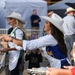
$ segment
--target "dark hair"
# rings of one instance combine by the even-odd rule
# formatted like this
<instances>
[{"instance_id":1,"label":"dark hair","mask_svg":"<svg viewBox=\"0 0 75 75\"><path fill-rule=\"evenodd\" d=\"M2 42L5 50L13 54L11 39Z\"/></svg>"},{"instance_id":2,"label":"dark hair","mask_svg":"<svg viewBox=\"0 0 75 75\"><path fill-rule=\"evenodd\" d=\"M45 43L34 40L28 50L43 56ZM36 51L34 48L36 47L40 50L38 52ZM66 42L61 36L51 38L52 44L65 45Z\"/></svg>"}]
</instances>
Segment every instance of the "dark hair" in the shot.
<instances>
[{"instance_id":1,"label":"dark hair","mask_svg":"<svg viewBox=\"0 0 75 75\"><path fill-rule=\"evenodd\" d=\"M37 10L35 9L33 9L33 12Z\"/></svg>"},{"instance_id":2,"label":"dark hair","mask_svg":"<svg viewBox=\"0 0 75 75\"><path fill-rule=\"evenodd\" d=\"M64 34L57 28L51 23L50 22L51 31L51 35L53 35L53 37L57 40L61 50L63 54L67 56L67 50L66 45L64 39Z\"/></svg>"}]
</instances>

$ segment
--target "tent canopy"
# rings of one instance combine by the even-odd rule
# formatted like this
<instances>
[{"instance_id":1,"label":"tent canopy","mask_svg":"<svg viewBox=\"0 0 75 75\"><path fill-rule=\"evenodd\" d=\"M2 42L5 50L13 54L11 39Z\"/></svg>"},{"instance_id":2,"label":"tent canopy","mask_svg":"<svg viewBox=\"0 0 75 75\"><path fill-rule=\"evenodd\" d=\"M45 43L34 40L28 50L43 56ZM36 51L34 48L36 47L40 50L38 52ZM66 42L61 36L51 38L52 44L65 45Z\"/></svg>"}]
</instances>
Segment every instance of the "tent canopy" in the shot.
<instances>
[{"instance_id":1,"label":"tent canopy","mask_svg":"<svg viewBox=\"0 0 75 75\"><path fill-rule=\"evenodd\" d=\"M68 3L75 3L75 0L63 0L61 1L56 3L49 6L48 5L48 10L56 10L65 9L69 7L64 3L70 2Z\"/></svg>"},{"instance_id":2,"label":"tent canopy","mask_svg":"<svg viewBox=\"0 0 75 75\"><path fill-rule=\"evenodd\" d=\"M0 0L0 6L5 7L4 11L2 11L6 14L3 16L7 15L6 16L12 12L16 12L20 13L23 17L25 21L25 26L24 24L25 28L30 29L31 29L31 25L30 16L32 15L33 11L33 9L36 9L37 10L37 14L40 16L45 15L47 15L47 2L42 0ZM39 29L43 30L43 22L44 24L43 20L41 23L40 21L40 28ZM6 22L6 28L9 28L9 24L8 26ZM2 15L0 14L1 17L0 18L2 18ZM4 23L5 23L5 22L3 19ZM5 18L4 17L4 19L5 19Z\"/></svg>"},{"instance_id":3,"label":"tent canopy","mask_svg":"<svg viewBox=\"0 0 75 75\"><path fill-rule=\"evenodd\" d=\"M20 13L23 17L25 21L25 28L30 29L31 29L31 24L30 17L33 13L33 9L36 9L37 11L37 13L40 17L42 15L46 15L47 13L47 2L42 0L6 0L6 15L7 15L14 11L15 12L16 12ZM41 28L39 29L43 29L43 25L39 27ZM40 25L43 24L42 21ZM8 24L7 27L8 29Z\"/></svg>"}]
</instances>

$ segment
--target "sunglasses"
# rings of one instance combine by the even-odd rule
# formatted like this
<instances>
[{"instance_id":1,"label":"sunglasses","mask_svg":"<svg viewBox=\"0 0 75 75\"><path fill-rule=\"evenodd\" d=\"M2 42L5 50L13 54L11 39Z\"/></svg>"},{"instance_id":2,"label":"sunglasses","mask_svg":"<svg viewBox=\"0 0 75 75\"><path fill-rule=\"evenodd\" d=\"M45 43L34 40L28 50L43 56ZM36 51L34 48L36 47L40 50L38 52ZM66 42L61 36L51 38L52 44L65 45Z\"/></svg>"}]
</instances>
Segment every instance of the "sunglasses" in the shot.
<instances>
[{"instance_id":1,"label":"sunglasses","mask_svg":"<svg viewBox=\"0 0 75 75\"><path fill-rule=\"evenodd\" d=\"M9 18L7 19L12 20L14 18Z\"/></svg>"}]
</instances>

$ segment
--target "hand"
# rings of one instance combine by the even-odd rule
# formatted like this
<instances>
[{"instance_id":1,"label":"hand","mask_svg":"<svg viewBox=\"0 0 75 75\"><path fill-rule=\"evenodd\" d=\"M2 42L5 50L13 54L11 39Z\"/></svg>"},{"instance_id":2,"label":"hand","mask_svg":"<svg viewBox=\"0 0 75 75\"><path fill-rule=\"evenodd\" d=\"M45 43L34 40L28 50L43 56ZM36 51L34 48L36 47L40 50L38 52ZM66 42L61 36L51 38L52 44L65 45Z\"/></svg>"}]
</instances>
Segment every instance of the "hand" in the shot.
<instances>
[{"instance_id":1,"label":"hand","mask_svg":"<svg viewBox=\"0 0 75 75\"><path fill-rule=\"evenodd\" d=\"M60 69L54 68L48 68L47 72L46 70L46 75L59 75L59 71L58 70Z\"/></svg>"},{"instance_id":2,"label":"hand","mask_svg":"<svg viewBox=\"0 0 75 75\"><path fill-rule=\"evenodd\" d=\"M26 54L30 54L30 51L28 50L26 50Z\"/></svg>"},{"instance_id":3,"label":"hand","mask_svg":"<svg viewBox=\"0 0 75 75\"><path fill-rule=\"evenodd\" d=\"M9 35L5 34L3 34L3 36L2 40L7 41L5 42L9 42L11 39L11 37Z\"/></svg>"},{"instance_id":4,"label":"hand","mask_svg":"<svg viewBox=\"0 0 75 75\"><path fill-rule=\"evenodd\" d=\"M73 48L70 53L73 59L74 57L75 59L75 54L74 56L75 52L75 46L73 46Z\"/></svg>"},{"instance_id":5,"label":"hand","mask_svg":"<svg viewBox=\"0 0 75 75\"><path fill-rule=\"evenodd\" d=\"M33 23L37 23L38 21L39 20L34 20Z\"/></svg>"},{"instance_id":6,"label":"hand","mask_svg":"<svg viewBox=\"0 0 75 75\"><path fill-rule=\"evenodd\" d=\"M3 41L2 40L1 45L5 48L9 47L8 46L8 43Z\"/></svg>"},{"instance_id":7,"label":"hand","mask_svg":"<svg viewBox=\"0 0 75 75\"><path fill-rule=\"evenodd\" d=\"M55 12L52 11L47 14L49 16L50 16Z\"/></svg>"}]
</instances>

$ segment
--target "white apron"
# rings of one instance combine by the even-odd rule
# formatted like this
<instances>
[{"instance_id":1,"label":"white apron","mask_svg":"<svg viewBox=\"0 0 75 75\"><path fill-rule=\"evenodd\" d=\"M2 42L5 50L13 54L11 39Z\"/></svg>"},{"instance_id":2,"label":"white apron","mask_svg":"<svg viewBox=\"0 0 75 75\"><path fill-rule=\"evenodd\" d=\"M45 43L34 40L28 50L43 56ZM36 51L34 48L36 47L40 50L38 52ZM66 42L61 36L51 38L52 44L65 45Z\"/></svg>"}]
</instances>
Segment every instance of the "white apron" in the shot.
<instances>
[{"instance_id":1,"label":"white apron","mask_svg":"<svg viewBox=\"0 0 75 75\"><path fill-rule=\"evenodd\" d=\"M47 54L46 49L46 47L44 47L42 48L45 56L49 62L50 63L50 67L55 68L61 68L61 61L52 57L51 56Z\"/></svg>"}]
</instances>

